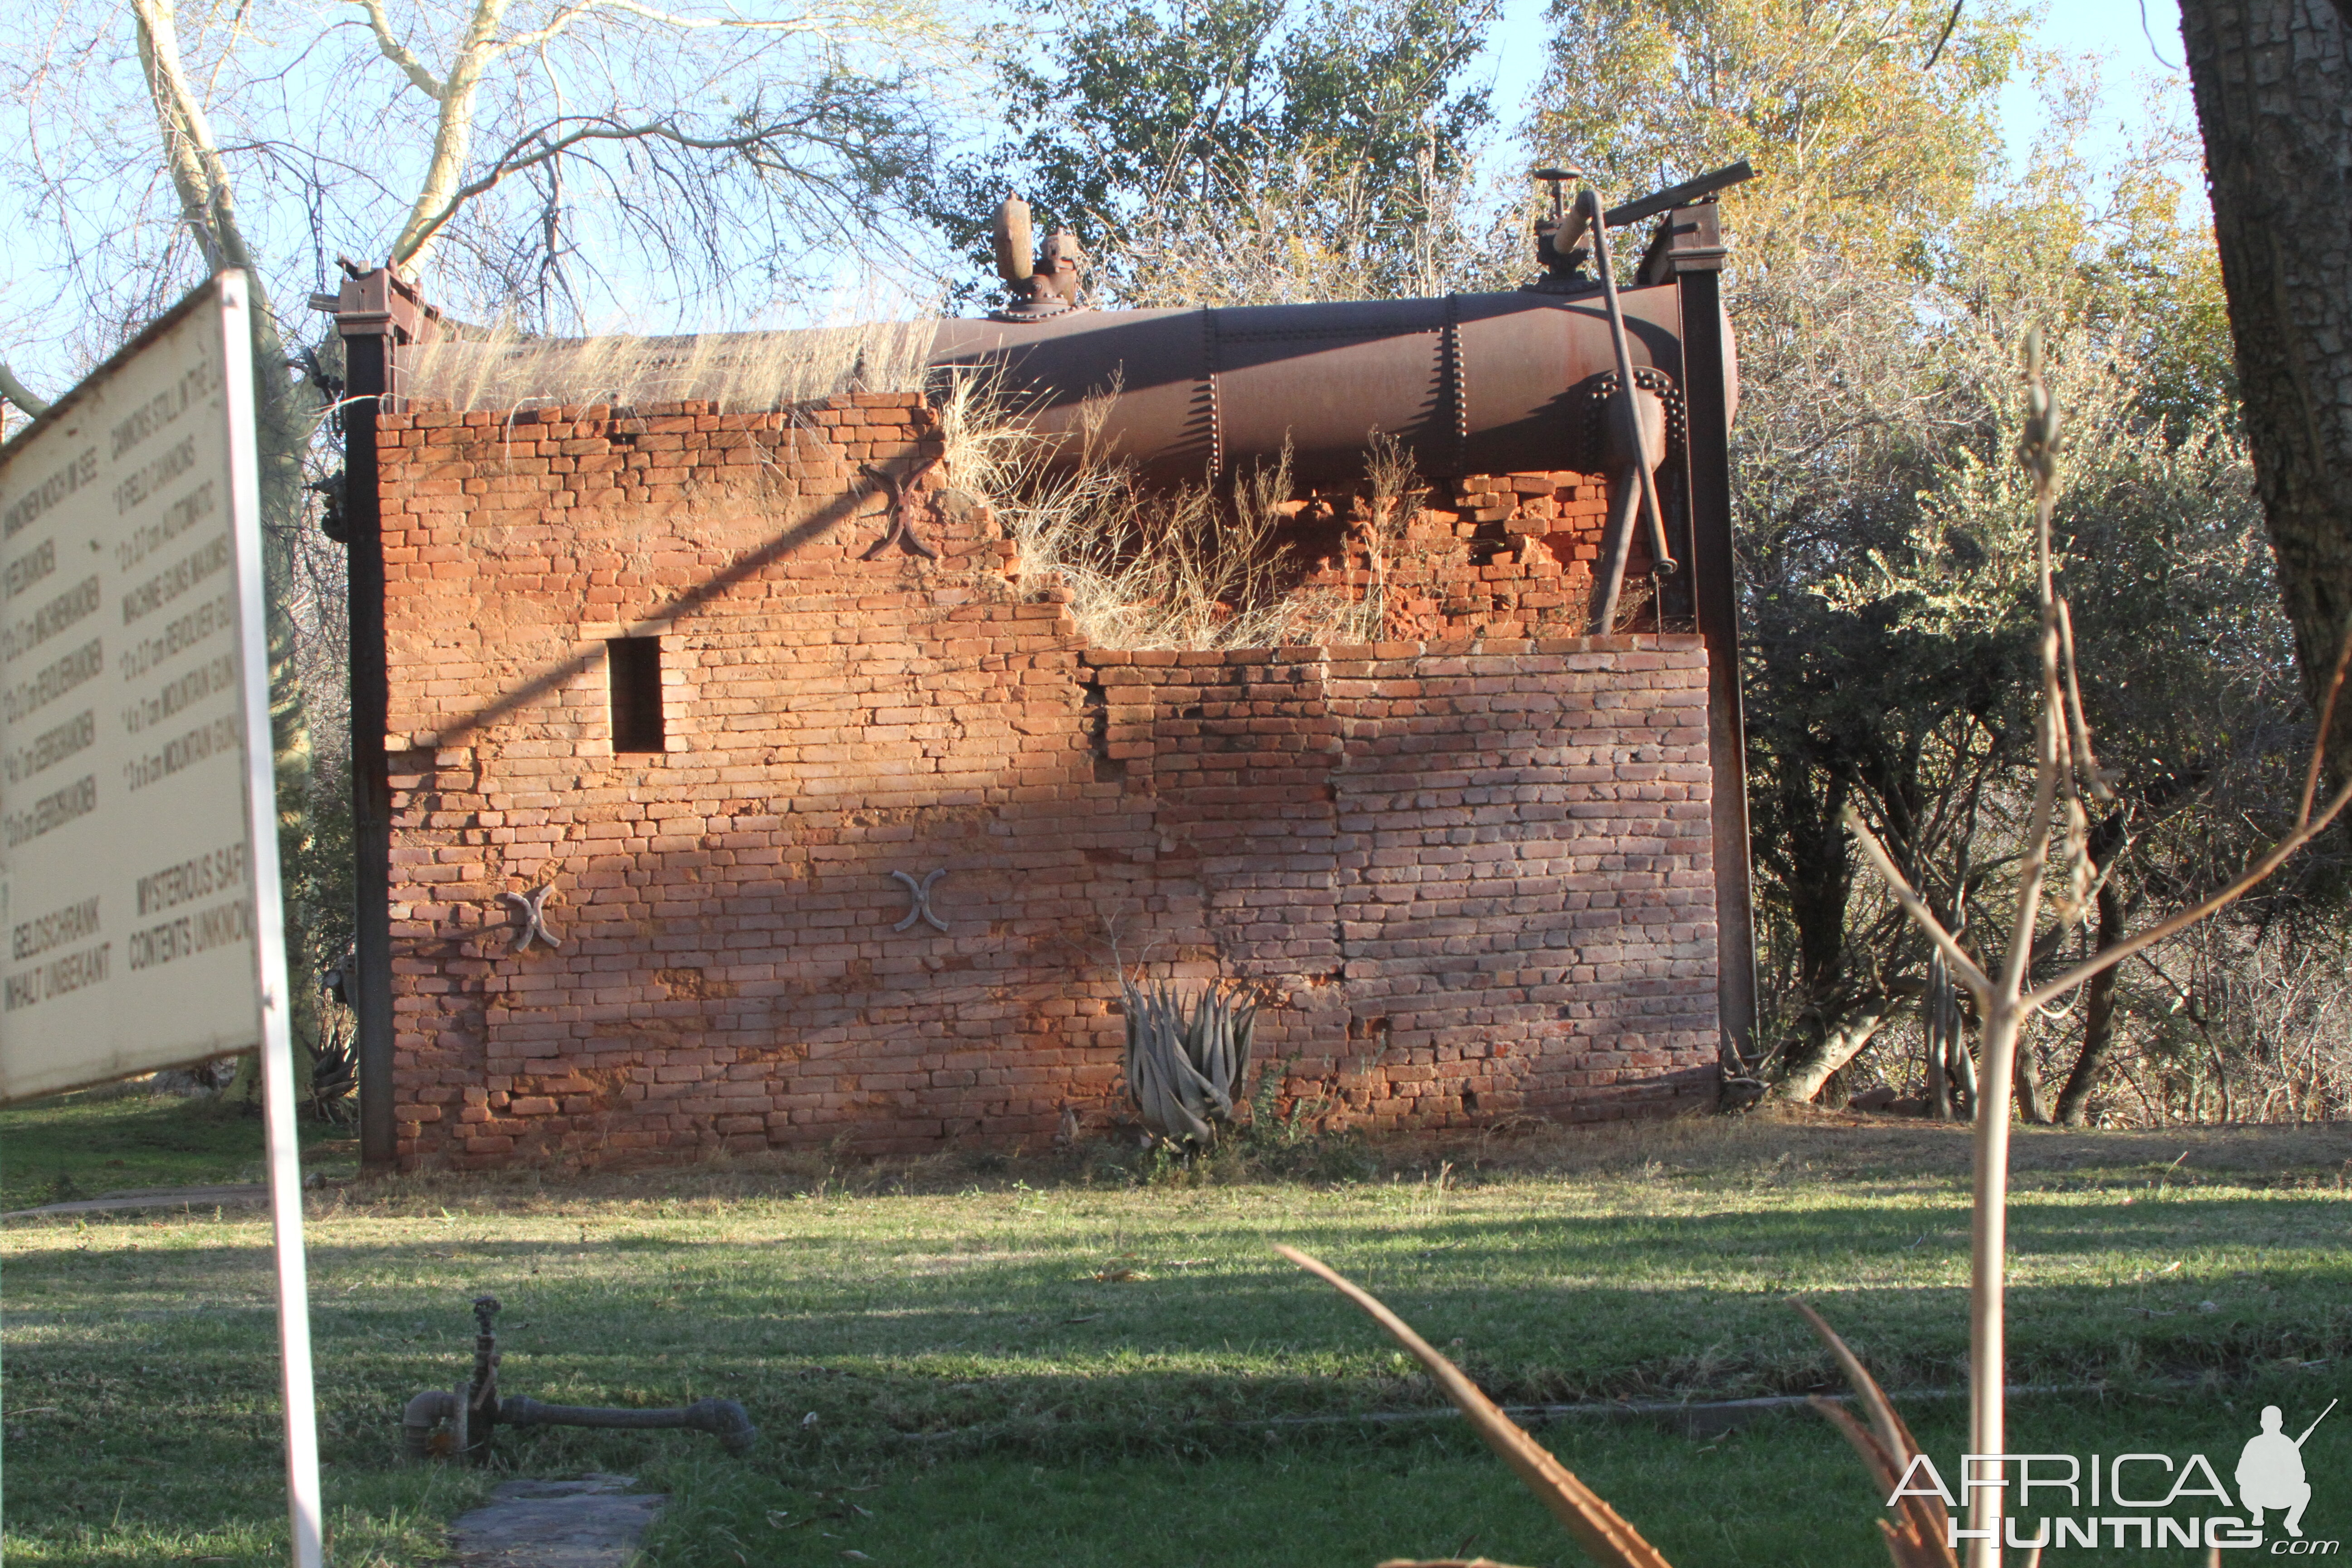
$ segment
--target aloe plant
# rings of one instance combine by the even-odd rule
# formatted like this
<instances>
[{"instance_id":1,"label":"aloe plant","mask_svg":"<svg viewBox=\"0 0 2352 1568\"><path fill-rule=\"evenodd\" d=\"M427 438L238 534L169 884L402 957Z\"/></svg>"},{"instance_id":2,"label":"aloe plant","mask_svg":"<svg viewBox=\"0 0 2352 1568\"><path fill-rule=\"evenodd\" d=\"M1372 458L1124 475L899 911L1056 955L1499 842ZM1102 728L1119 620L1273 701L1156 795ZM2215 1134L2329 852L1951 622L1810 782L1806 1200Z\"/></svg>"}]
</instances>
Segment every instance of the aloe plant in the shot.
<instances>
[{"instance_id":1,"label":"aloe plant","mask_svg":"<svg viewBox=\"0 0 2352 1568\"><path fill-rule=\"evenodd\" d=\"M1189 1008L1165 982L1146 990L1122 976L1122 998L1126 1019L1125 1076L1129 1094L1147 1131L1180 1145L1205 1146L1215 1142L1218 1126L1232 1124L1235 1101L1243 1095L1255 1028L1255 1005L1240 1004L1224 989L1213 985L1199 995Z\"/></svg>"}]
</instances>

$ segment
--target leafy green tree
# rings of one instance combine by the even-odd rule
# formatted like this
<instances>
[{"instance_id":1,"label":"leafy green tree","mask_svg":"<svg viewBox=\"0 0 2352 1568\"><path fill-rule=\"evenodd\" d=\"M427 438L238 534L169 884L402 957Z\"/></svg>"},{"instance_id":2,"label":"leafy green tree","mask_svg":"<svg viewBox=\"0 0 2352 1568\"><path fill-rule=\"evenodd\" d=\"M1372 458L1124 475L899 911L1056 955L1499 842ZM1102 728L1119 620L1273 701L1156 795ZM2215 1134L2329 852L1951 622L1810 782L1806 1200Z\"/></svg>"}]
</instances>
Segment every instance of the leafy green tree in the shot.
<instances>
[{"instance_id":1,"label":"leafy green tree","mask_svg":"<svg viewBox=\"0 0 2352 1568\"><path fill-rule=\"evenodd\" d=\"M2025 18L2020 6L1973 3L1955 26L1946 0L1550 0L1551 67L1528 133L1543 158L1581 169L1612 200L1663 186L1745 156L1760 177L1726 195L1726 221L1739 238L1747 269L1830 255L1869 268L1922 268L1954 218L1967 212L2000 163L1996 96L2017 63Z\"/></svg>"},{"instance_id":2,"label":"leafy green tree","mask_svg":"<svg viewBox=\"0 0 2352 1568\"><path fill-rule=\"evenodd\" d=\"M1008 193L1029 200L1042 226L1068 225L1095 257L1099 294L1131 306L1412 294L1437 288L1461 246L1460 195L1492 117L1486 89L1465 79L1498 9L1496 0L1139 0L1104 10L1063 0L1039 58L1002 63L1005 137L984 153L947 166L924 196L923 209L982 271L989 267L987 236L995 209Z\"/></svg>"}]
</instances>

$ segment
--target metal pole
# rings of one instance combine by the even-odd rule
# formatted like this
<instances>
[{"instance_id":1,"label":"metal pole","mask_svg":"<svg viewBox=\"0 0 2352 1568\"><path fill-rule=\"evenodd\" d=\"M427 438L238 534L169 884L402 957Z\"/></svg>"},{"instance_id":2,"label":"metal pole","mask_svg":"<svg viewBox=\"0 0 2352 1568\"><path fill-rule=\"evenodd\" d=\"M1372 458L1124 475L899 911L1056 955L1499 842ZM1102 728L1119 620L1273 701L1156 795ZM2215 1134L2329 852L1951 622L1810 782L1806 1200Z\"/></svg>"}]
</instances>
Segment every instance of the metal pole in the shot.
<instances>
[{"instance_id":1,"label":"metal pole","mask_svg":"<svg viewBox=\"0 0 2352 1568\"><path fill-rule=\"evenodd\" d=\"M1618 393L1628 451L1633 454L1643 506L1651 533L1654 572L1663 576L1673 572L1675 566L1665 534L1654 474L1646 459L1646 441L1635 379L1598 195L1588 186L1580 191L1578 200L1588 218L1619 381ZM1613 592L1611 596L1613 620Z\"/></svg>"},{"instance_id":2,"label":"metal pole","mask_svg":"<svg viewBox=\"0 0 2352 1568\"><path fill-rule=\"evenodd\" d=\"M1598 636L1613 636L1624 574L1630 551L1634 515L1638 509L1641 492L1638 474L1640 456L1610 476L1610 513L1596 581L1601 592L1600 605L1591 621L1591 631Z\"/></svg>"},{"instance_id":3,"label":"metal pole","mask_svg":"<svg viewBox=\"0 0 2352 1568\"><path fill-rule=\"evenodd\" d=\"M316 1428L314 1377L309 1317L297 1118L282 947L263 935L264 970L277 970L274 989L265 989L261 1056L281 1355L281 1389L284 1401L289 1526L294 1568L322 1568L322 1504ZM257 904L277 897L274 887L265 891L257 877ZM274 844L274 823L265 824L273 837L255 842Z\"/></svg>"},{"instance_id":4,"label":"metal pole","mask_svg":"<svg viewBox=\"0 0 2352 1568\"><path fill-rule=\"evenodd\" d=\"M264 586L253 396L250 309L245 275L232 270L221 276L225 391L230 417L230 489L239 601L243 702L247 775L246 784L267 1150L274 1242L290 1542L293 1568L322 1568L322 1516L304 1247L294 1079L268 692L268 659L262 609Z\"/></svg>"}]
</instances>

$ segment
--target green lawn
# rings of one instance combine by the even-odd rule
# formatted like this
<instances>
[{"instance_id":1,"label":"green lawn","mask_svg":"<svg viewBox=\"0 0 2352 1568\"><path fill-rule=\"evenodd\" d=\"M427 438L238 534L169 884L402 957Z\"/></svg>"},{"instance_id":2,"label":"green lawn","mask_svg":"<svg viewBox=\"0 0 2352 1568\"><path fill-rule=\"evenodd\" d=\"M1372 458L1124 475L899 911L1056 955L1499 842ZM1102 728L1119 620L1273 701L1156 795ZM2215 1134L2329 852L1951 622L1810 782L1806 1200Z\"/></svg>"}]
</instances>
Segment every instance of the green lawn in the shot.
<instances>
[{"instance_id":1,"label":"green lawn","mask_svg":"<svg viewBox=\"0 0 2352 1568\"><path fill-rule=\"evenodd\" d=\"M0 1111L0 1212L119 1192L264 1181L266 1175L261 1119L208 1098L121 1097L102 1093L73 1095ZM346 1175L356 1158L357 1142L346 1131L307 1121L301 1131L307 1163L340 1165Z\"/></svg>"},{"instance_id":2,"label":"green lawn","mask_svg":"<svg viewBox=\"0 0 2352 1568\"><path fill-rule=\"evenodd\" d=\"M501 1434L502 1461L531 1475L624 1468L675 1494L649 1555L661 1564L832 1563L853 1550L881 1564L1366 1565L1390 1555L1481 1554L1535 1566L1582 1558L1453 1419L1373 1424L1314 1418L1428 1409L1430 1388L1351 1308L1267 1252L1276 1239L1314 1251L1377 1291L1506 1401L1701 1398L1830 1388L1833 1374L1785 1299L1811 1297L1895 1389L1952 1386L1965 1357L1965 1142L1946 1128L1793 1126L1749 1120L1398 1152L1358 1181L1129 1186L1094 1164L962 1160L835 1173L816 1160L572 1179L421 1178L318 1197L310 1227L323 1439L339 1563L430 1562L441 1523L497 1476L396 1466L398 1407L414 1391L463 1378L475 1293L503 1298L508 1392L572 1403L669 1404L711 1394L741 1399L765 1433L746 1462L689 1435ZM2011 1380L2101 1388L2021 1403L2014 1444L2057 1451L2206 1450L2225 1474L2265 1400L2308 1415L2352 1385L2352 1210L2344 1189L2352 1128L2223 1134L2021 1134ZM5 1551L11 1563L268 1563L280 1537L264 1221L235 1216L16 1223L0 1237L0 1306L6 1315ZM1826 1424L1801 1413L1708 1441L1645 1422L1570 1417L1541 1436L1679 1563L1884 1563L1864 1474ZM2351 1533L2351 1426L2333 1418L2310 1441L2314 1535ZM1918 1400L1909 1409L1931 1452L1961 1447L1958 1405ZM2189 1554L2071 1552L2065 1562L2192 1561Z\"/></svg>"}]
</instances>

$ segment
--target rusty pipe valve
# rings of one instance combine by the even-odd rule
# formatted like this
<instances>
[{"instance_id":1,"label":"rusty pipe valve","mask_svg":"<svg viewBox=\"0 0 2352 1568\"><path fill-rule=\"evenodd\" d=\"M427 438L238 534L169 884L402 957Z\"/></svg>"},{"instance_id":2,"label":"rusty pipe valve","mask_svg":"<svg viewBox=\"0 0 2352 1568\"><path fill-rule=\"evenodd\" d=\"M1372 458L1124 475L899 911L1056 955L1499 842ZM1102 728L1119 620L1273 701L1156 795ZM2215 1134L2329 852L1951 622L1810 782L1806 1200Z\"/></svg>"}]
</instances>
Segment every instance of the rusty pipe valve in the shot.
<instances>
[{"instance_id":1,"label":"rusty pipe valve","mask_svg":"<svg viewBox=\"0 0 2352 1568\"><path fill-rule=\"evenodd\" d=\"M425 1390L413 1396L402 1410L404 1455L412 1461L450 1456L476 1464L487 1463L494 1426L565 1426L610 1429L687 1428L710 1433L731 1456L749 1452L758 1431L740 1402L708 1397L681 1407L635 1409L556 1405L520 1397L500 1399L496 1384L499 1356L492 1321L501 1306L496 1298L484 1295L472 1303L478 1324L474 1373L469 1383L454 1390Z\"/></svg>"},{"instance_id":2,"label":"rusty pipe valve","mask_svg":"<svg viewBox=\"0 0 2352 1568\"><path fill-rule=\"evenodd\" d=\"M1034 245L1032 210L1019 195L1009 195L999 208L991 231L996 268L1013 299L992 317L1000 321L1031 321L1067 313L1078 308L1086 258L1075 234L1065 226L1047 236L1041 249Z\"/></svg>"},{"instance_id":3,"label":"rusty pipe valve","mask_svg":"<svg viewBox=\"0 0 2352 1568\"><path fill-rule=\"evenodd\" d=\"M1549 214L1538 219L1535 226L1537 260L1545 269L1546 281L1554 287L1580 287L1589 281L1581 270L1588 253L1580 244L1585 225L1584 211L1580 202L1571 212L1564 204L1563 184L1581 178L1580 171L1564 166L1535 169L1532 177L1549 186Z\"/></svg>"}]
</instances>

